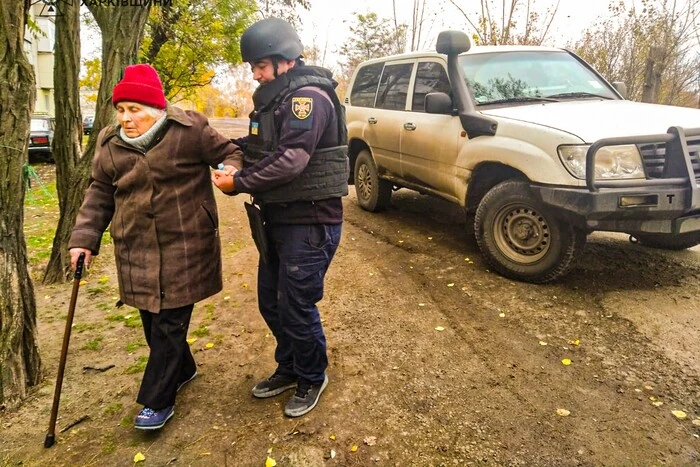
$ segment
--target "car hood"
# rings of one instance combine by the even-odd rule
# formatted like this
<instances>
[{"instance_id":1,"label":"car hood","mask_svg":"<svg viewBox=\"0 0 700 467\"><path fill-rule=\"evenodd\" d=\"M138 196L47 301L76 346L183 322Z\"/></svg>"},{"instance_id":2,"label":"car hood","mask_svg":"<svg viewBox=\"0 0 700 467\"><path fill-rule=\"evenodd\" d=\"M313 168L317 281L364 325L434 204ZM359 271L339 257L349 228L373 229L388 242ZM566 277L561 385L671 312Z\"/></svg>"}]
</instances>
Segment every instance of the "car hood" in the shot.
<instances>
[{"instance_id":1,"label":"car hood","mask_svg":"<svg viewBox=\"0 0 700 467\"><path fill-rule=\"evenodd\" d=\"M584 101L550 102L533 105L522 105L481 111L484 115L499 117L537 124L561 130L577 136L587 143L591 143L601 138L666 133L669 127L676 126L687 128L700 128L700 110L690 108L615 100L586 100Z\"/></svg>"}]
</instances>

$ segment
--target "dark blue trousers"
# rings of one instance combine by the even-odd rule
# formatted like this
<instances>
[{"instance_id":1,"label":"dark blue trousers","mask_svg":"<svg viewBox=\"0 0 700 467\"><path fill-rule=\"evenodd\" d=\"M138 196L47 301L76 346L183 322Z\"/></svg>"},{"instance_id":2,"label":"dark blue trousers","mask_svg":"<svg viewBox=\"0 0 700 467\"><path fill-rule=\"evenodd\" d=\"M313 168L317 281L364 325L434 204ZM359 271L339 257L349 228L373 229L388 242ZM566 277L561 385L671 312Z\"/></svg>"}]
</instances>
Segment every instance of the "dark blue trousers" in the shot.
<instances>
[{"instance_id":1,"label":"dark blue trousers","mask_svg":"<svg viewBox=\"0 0 700 467\"><path fill-rule=\"evenodd\" d=\"M270 248L270 257L267 263L260 262L258 273L258 300L260 312L276 339L275 359L278 365L277 371L282 374L295 375L312 383L323 382L328 363L326 349L326 340L316 303L322 299L324 290L324 277L340 241L342 225L309 224L305 225L270 225L266 227Z\"/></svg>"}]
</instances>

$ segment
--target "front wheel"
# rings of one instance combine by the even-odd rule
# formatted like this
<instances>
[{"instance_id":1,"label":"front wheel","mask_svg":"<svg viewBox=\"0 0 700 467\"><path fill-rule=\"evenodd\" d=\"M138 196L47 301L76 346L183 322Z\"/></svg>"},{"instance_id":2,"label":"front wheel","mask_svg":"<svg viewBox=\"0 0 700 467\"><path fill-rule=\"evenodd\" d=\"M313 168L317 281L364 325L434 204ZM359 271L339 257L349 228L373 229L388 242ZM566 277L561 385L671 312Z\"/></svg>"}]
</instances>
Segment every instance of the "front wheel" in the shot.
<instances>
[{"instance_id":1,"label":"front wheel","mask_svg":"<svg viewBox=\"0 0 700 467\"><path fill-rule=\"evenodd\" d=\"M652 234L646 233L632 234L631 236L635 238L643 245L647 247L666 250L678 251L690 248L700 244L700 232L687 232L689 233L677 234Z\"/></svg>"},{"instance_id":2,"label":"front wheel","mask_svg":"<svg viewBox=\"0 0 700 467\"><path fill-rule=\"evenodd\" d=\"M379 178L376 166L370 154L366 149L359 153L355 164L354 175L354 179L357 197L360 207L368 211L374 212L383 210L389 207L392 193L392 184Z\"/></svg>"},{"instance_id":3,"label":"front wheel","mask_svg":"<svg viewBox=\"0 0 700 467\"><path fill-rule=\"evenodd\" d=\"M555 216L533 198L526 182L512 180L501 183L492 188L484 197L477 208L474 226L476 239L482 254L494 270L506 277L532 283L545 283L550 282L566 274L573 265L575 259L585 244L586 236L584 232L566 223Z\"/></svg>"}]
</instances>

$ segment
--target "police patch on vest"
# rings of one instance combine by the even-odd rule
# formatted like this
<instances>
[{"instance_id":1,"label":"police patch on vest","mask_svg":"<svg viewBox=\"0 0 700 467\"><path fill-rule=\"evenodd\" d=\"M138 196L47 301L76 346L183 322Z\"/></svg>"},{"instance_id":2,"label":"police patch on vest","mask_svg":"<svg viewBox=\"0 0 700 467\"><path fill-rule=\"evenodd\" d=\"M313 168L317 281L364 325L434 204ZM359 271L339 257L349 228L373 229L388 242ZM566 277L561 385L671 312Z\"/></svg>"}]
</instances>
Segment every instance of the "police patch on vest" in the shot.
<instances>
[{"instance_id":1,"label":"police patch on vest","mask_svg":"<svg viewBox=\"0 0 700 467\"><path fill-rule=\"evenodd\" d=\"M313 118L312 114L313 104L313 98L307 97L293 97L291 103L292 117L290 121L290 129L296 129L309 130L313 128Z\"/></svg>"},{"instance_id":2,"label":"police patch on vest","mask_svg":"<svg viewBox=\"0 0 700 467\"><path fill-rule=\"evenodd\" d=\"M303 120L310 116L312 112L313 102L313 98L307 97L293 97L291 103L292 101L292 112L295 117L300 120Z\"/></svg>"}]
</instances>

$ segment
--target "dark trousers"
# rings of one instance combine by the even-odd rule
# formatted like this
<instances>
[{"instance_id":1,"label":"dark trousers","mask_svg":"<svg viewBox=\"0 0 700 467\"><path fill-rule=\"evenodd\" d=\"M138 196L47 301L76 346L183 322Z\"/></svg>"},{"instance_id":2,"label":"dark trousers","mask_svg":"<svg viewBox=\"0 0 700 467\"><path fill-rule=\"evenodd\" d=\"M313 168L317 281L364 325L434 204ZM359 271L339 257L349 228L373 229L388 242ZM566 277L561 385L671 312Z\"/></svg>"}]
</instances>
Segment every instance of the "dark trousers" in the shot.
<instances>
[{"instance_id":1,"label":"dark trousers","mask_svg":"<svg viewBox=\"0 0 700 467\"><path fill-rule=\"evenodd\" d=\"M146 340L150 348L149 357L137 399L138 403L155 410L161 409L174 404L177 388L180 383L190 378L196 372L196 364L186 341L189 324L194 304L172 309L165 309L156 314L144 310L140 310Z\"/></svg>"},{"instance_id":2,"label":"dark trousers","mask_svg":"<svg viewBox=\"0 0 700 467\"><path fill-rule=\"evenodd\" d=\"M275 356L279 373L301 377L314 384L323 381L328 363L326 349L326 340L316 303L323 297L325 275L340 241L342 225L311 224L307 225L271 225L266 228L270 247L270 257L267 263L260 262L258 273L258 299L260 312L277 341Z\"/></svg>"}]
</instances>

